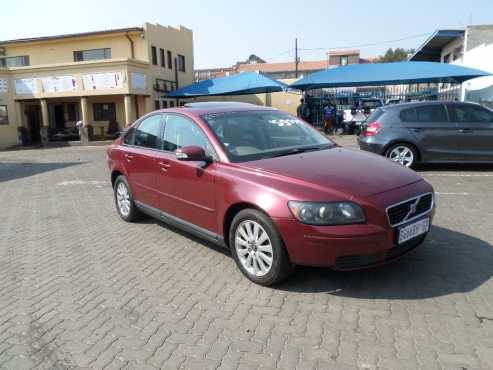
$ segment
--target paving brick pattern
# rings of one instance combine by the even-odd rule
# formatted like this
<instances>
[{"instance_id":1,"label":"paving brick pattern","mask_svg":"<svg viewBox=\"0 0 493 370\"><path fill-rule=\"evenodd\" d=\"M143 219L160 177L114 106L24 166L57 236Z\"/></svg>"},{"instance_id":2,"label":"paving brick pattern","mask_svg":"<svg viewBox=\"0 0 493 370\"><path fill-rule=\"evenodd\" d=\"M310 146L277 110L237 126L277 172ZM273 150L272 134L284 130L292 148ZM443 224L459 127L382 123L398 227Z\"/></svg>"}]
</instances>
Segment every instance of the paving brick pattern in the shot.
<instances>
[{"instance_id":1,"label":"paving brick pattern","mask_svg":"<svg viewBox=\"0 0 493 370\"><path fill-rule=\"evenodd\" d=\"M493 201L493 170L429 169L422 173L436 186L439 209L435 227L422 247L398 262L385 267L363 272L339 273L320 268L300 268L288 282L274 288L258 287L242 277L227 252L150 219L132 225L122 222L115 212L105 161L104 147L85 147L0 152L0 369L7 369L323 369L493 369Z\"/></svg>"}]
</instances>

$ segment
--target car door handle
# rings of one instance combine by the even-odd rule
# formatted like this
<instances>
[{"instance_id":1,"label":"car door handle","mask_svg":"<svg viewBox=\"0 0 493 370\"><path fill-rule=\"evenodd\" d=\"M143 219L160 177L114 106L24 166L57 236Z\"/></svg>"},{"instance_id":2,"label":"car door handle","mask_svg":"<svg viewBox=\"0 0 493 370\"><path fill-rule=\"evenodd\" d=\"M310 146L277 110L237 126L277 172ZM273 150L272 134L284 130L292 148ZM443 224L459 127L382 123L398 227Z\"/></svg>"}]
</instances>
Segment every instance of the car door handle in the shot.
<instances>
[{"instance_id":1,"label":"car door handle","mask_svg":"<svg viewBox=\"0 0 493 370\"><path fill-rule=\"evenodd\" d=\"M459 129L458 132L461 133L471 133L474 131L471 129Z\"/></svg>"},{"instance_id":2,"label":"car door handle","mask_svg":"<svg viewBox=\"0 0 493 370\"><path fill-rule=\"evenodd\" d=\"M129 163L133 158L133 155L129 154L125 154L125 157Z\"/></svg>"},{"instance_id":3,"label":"car door handle","mask_svg":"<svg viewBox=\"0 0 493 370\"><path fill-rule=\"evenodd\" d=\"M166 171L172 166L169 163L160 161L159 160L158 164L161 169L161 170Z\"/></svg>"}]
</instances>

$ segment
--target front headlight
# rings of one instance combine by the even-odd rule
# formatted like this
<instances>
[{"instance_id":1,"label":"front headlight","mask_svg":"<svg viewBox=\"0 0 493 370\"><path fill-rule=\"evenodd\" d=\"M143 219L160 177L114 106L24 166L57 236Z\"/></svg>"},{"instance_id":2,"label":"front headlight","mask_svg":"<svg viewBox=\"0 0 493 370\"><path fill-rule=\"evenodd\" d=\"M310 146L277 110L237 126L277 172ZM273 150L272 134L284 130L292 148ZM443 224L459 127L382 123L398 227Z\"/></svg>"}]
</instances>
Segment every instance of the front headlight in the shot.
<instances>
[{"instance_id":1,"label":"front headlight","mask_svg":"<svg viewBox=\"0 0 493 370\"><path fill-rule=\"evenodd\" d=\"M361 207L352 202L347 201L341 202L315 202L289 201L288 206L294 217L302 223L316 225L340 225L364 223L366 220L365 215Z\"/></svg>"}]
</instances>

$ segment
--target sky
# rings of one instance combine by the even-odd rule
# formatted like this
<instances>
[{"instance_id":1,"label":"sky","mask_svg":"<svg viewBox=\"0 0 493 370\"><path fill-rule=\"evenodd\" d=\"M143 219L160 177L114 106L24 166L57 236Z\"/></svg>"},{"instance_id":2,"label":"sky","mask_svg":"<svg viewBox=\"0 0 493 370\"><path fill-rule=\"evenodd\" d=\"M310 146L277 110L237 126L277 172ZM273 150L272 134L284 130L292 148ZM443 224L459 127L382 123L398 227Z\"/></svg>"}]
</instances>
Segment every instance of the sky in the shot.
<instances>
[{"instance_id":1,"label":"sky","mask_svg":"<svg viewBox=\"0 0 493 370\"><path fill-rule=\"evenodd\" d=\"M296 1L290 0L136 0L85 0L81 1L65 0L0 0L0 40L83 32L142 25L145 21L167 25L184 25L194 31L194 68L204 68L230 66L254 53L270 62L290 61L294 59L294 39L298 38L299 55L302 60L315 60L326 59L326 52L331 49L360 48L362 57L382 55L390 47L417 48L435 29L452 28L463 28L469 24L493 24L493 0L419 0L407 1L345 0L341 1L327 0Z\"/></svg>"}]
</instances>

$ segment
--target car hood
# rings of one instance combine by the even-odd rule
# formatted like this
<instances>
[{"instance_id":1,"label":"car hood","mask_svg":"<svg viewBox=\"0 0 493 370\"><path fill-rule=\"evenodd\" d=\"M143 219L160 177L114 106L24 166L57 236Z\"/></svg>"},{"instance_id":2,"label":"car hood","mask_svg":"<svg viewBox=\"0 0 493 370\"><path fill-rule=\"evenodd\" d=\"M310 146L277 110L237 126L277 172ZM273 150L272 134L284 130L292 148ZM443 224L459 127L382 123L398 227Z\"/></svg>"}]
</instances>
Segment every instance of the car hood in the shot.
<instances>
[{"instance_id":1,"label":"car hood","mask_svg":"<svg viewBox=\"0 0 493 370\"><path fill-rule=\"evenodd\" d=\"M380 156L371 153L353 150L349 150L337 147L330 149L259 160L243 163L245 167L255 170L297 179L313 185L353 196L370 196L423 180L418 174L411 170Z\"/></svg>"}]
</instances>

